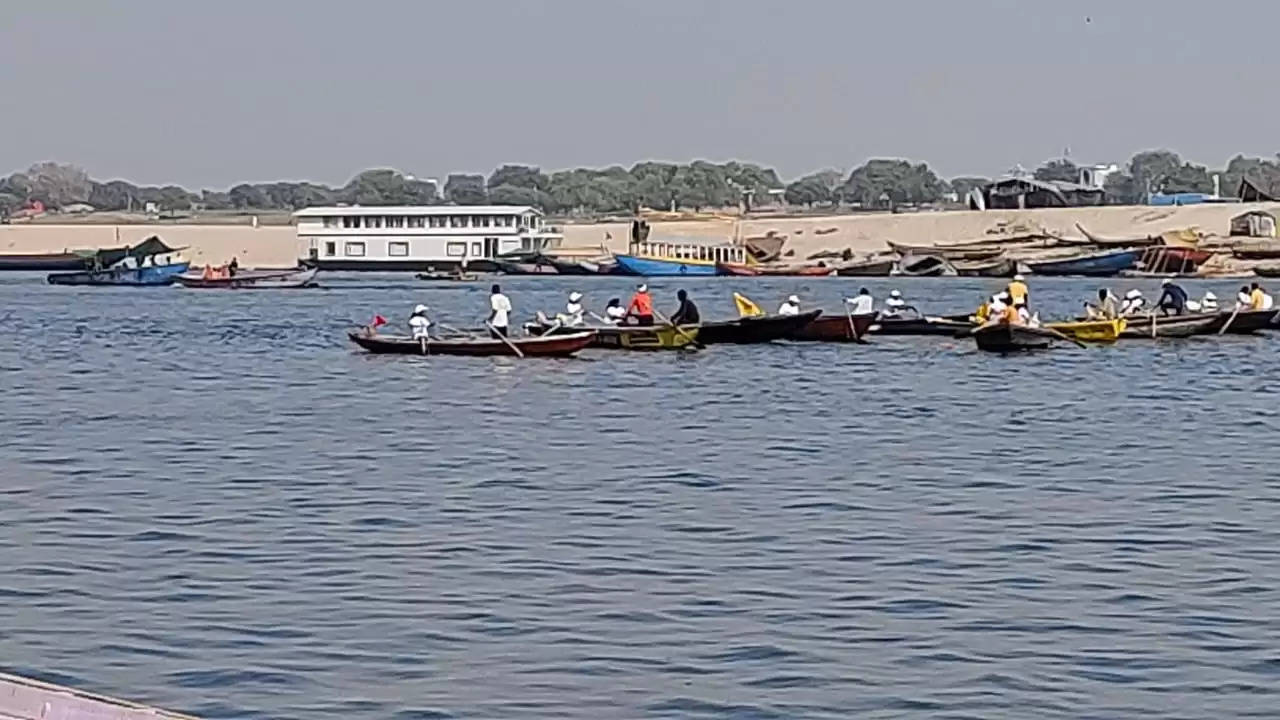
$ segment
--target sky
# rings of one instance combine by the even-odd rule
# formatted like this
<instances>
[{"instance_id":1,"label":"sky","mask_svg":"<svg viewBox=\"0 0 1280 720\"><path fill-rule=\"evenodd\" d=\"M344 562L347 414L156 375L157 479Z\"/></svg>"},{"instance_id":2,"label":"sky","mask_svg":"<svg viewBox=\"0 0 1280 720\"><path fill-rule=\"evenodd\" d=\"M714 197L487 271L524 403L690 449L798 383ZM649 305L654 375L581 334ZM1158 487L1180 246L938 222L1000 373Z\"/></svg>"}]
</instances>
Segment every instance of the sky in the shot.
<instances>
[{"instance_id":1,"label":"sky","mask_svg":"<svg viewBox=\"0 0 1280 720\"><path fill-rule=\"evenodd\" d=\"M874 156L927 161L942 177L1001 175L1018 163L1029 168L1066 152L1075 163L1123 162L1140 149L1169 148L1194 161L1220 168L1234 154L1270 156L1276 152L1280 99L1270 50L1280 23L1280 3L1227 0L1083 0L1059 4L1006 0L786 0L365 0L359 3L327 0L44 0L6 5L0 27L0 175L49 159L81 165L95 178L218 189L243 181L306 180L339 185L364 168L390 167L425 178L455 172L488 172L502 163L533 164L548 170L664 160L741 160L775 167L785 180L827 167L847 170Z\"/></svg>"}]
</instances>

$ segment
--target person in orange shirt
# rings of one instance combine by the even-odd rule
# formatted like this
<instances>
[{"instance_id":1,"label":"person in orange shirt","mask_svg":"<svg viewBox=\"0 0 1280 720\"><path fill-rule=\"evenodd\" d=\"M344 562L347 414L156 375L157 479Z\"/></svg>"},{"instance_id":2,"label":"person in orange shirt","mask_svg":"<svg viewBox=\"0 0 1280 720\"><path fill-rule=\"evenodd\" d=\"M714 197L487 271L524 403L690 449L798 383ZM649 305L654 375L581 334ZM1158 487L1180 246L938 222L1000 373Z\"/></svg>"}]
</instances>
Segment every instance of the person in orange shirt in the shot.
<instances>
[{"instance_id":1,"label":"person in orange shirt","mask_svg":"<svg viewBox=\"0 0 1280 720\"><path fill-rule=\"evenodd\" d=\"M646 284L640 284L629 305L626 317L635 319L635 324L642 326L654 326L653 301Z\"/></svg>"},{"instance_id":2,"label":"person in orange shirt","mask_svg":"<svg viewBox=\"0 0 1280 720\"><path fill-rule=\"evenodd\" d=\"M1000 322L1011 325L1020 325L1024 324L1021 308L1010 303L1006 306L1001 315Z\"/></svg>"}]
</instances>

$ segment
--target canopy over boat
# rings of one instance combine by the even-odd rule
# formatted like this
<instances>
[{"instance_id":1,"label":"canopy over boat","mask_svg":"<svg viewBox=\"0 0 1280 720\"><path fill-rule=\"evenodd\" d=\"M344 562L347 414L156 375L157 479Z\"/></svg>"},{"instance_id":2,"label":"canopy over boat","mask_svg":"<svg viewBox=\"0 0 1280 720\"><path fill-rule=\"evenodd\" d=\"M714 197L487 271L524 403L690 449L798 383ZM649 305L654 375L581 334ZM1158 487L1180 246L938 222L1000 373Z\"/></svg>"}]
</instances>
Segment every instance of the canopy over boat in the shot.
<instances>
[{"instance_id":1,"label":"canopy over boat","mask_svg":"<svg viewBox=\"0 0 1280 720\"><path fill-rule=\"evenodd\" d=\"M100 266L105 268L116 264L129 257L140 260L145 257L176 252L182 249L170 247L157 236L152 236L135 246L75 251L80 255L91 260L95 259Z\"/></svg>"}]
</instances>

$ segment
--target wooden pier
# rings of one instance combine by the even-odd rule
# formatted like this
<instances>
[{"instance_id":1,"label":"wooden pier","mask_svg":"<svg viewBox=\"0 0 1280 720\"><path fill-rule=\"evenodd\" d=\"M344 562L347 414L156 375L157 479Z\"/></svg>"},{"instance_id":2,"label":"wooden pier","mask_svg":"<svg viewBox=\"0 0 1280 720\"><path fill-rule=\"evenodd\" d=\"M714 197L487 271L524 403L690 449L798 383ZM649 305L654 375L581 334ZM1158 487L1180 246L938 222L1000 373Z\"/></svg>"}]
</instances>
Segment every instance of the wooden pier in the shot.
<instances>
[{"instance_id":1,"label":"wooden pier","mask_svg":"<svg viewBox=\"0 0 1280 720\"><path fill-rule=\"evenodd\" d=\"M97 695L17 676L0 673L0 720L198 720L192 717L126 701Z\"/></svg>"}]
</instances>

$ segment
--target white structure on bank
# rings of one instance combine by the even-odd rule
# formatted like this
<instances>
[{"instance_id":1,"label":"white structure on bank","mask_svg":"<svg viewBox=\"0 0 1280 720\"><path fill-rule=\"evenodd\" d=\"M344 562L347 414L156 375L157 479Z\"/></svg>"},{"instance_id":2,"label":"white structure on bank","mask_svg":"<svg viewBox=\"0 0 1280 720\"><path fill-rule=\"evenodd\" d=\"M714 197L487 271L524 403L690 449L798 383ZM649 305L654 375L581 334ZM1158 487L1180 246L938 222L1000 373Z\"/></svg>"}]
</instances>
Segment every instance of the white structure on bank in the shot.
<instances>
[{"instance_id":1,"label":"white structure on bank","mask_svg":"<svg viewBox=\"0 0 1280 720\"><path fill-rule=\"evenodd\" d=\"M306 247L306 264L330 270L415 270L461 266L484 269L490 260L502 254L524 251L533 252L558 247L563 236L554 229L543 225L543 212L530 206L385 206L313 207L294 212L300 246Z\"/></svg>"},{"instance_id":2,"label":"white structure on bank","mask_svg":"<svg viewBox=\"0 0 1280 720\"><path fill-rule=\"evenodd\" d=\"M1079 174L1078 183L1081 185L1098 189L1104 189L1107 178L1113 174L1119 172L1119 166L1113 163L1111 164L1097 164L1090 166L1081 166L1078 168Z\"/></svg>"}]
</instances>

